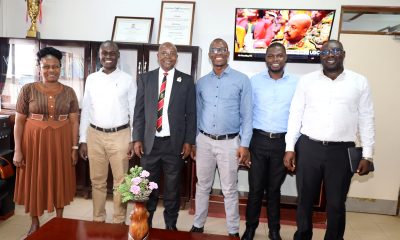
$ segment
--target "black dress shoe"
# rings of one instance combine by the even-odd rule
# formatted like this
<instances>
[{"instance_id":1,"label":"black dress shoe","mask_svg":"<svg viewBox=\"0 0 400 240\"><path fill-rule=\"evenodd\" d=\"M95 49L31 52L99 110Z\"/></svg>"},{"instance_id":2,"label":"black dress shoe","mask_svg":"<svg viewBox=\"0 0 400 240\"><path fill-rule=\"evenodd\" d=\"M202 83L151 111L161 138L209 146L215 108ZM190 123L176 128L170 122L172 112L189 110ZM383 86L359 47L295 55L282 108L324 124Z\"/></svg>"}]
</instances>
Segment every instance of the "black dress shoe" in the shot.
<instances>
[{"instance_id":1,"label":"black dress shoe","mask_svg":"<svg viewBox=\"0 0 400 240\"><path fill-rule=\"evenodd\" d=\"M167 230L178 231L176 226L166 226L166 228Z\"/></svg>"},{"instance_id":2,"label":"black dress shoe","mask_svg":"<svg viewBox=\"0 0 400 240\"><path fill-rule=\"evenodd\" d=\"M203 233L204 231L204 227L199 228L194 226L194 224L190 230L190 232L192 232Z\"/></svg>"},{"instance_id":3,"label":"black dress shoe","mask_svg":"<svg viewBox=\"0 0 400 240\"><path fill-rule=\"evenodd\" d=\"M280 237L279 231L275 231L277 230L273 231L269 231L269 234L268 235L269 239L274 240L282 240L281 235Z\"/></svg>"},{"instance_id":4,"label":"black dress shoe","mask_svg":"<svg viewBox=\"0 0 400 240\"><path fill-rule=\"evenodd\" d=\"M235 237L239 238L239 236L240 238L239 233L229 233L228 236L231 237Z\"/></svg>"},{"instance_id":5,"label":"black dress shoe","mask_svg":"<svg viewBox=\"0 0 400 240\"><path fill-rule=\"evenodd\" d=\"M253 228L246 228L246 229L243 235L242 236L241 240L253 240L255 234L255 230L257 229Z\"/></svg>"}]
</instances>

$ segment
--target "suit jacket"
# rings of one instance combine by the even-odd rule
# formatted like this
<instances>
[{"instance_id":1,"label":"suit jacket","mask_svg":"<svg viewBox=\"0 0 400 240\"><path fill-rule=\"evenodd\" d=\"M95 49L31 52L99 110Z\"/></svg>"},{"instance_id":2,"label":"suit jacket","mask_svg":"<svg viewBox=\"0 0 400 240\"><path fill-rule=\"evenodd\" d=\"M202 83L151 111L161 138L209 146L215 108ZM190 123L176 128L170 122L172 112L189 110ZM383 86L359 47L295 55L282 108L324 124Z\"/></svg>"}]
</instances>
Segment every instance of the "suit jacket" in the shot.
<instances>
[{"instance_id":1,"label":"suit jacket","mask_svg":"<svg viewBox=\"0 0 400 240\"><path fill-rule=\"evenodd\" d=\"M195 88L194 82L192 77L175 69L172 88L168 108L168 113L171 141L174 152L178 155L181 154L183 143L195 144L196 130L197 125L196 120L196 111ZM143 141L144 153L149 154L153 147L156 130L157 110L159 90L158 88L159 80L159 68L139 76L137 93L133 124L132 141ZM180 81L177 81L178 77Z\"/></svg>"}]
</instances>

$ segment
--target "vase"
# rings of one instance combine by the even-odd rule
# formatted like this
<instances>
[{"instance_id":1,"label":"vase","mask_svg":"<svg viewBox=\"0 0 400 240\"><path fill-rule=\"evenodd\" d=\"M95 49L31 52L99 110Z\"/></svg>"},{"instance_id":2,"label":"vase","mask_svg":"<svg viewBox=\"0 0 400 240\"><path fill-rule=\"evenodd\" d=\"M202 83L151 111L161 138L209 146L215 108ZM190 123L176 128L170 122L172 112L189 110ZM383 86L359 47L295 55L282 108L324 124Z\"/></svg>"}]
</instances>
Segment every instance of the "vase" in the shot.
<instances>
[{"instance_id":1,"label":"vase","mask_svg":"<svg viewBox=\"0 0 400 240\"><path fill-rule=\"evenodd\" d=\"M148 238L149 232L148 218L149 214L147 210L146 205L144 201L137 201L133 202L133 208L130 217L131 223L130 221L129 231L128 236L129 234L129 240L145 240Z\"/></svg>"}]
</instances>

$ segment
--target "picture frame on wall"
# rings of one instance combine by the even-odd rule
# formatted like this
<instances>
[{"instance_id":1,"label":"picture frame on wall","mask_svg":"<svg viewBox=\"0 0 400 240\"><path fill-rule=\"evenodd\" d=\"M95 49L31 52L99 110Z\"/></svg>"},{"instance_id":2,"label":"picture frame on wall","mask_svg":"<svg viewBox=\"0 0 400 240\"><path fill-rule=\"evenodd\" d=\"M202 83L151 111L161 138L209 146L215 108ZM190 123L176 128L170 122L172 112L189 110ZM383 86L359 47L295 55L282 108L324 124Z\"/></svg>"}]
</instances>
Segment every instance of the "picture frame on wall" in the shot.
<instances>
[{"instance_id":1,"label":"picture frame on wall","mask_svg":"<svg viewBox=\"0 0 400 240\"><path fill-rule=\"evenodd\" d=\"M192 45L192 38L194 18L195 6L195 2L185 1L163 1L161 6L160 21L158 39L158 43L160 44L164 42L171 42L176 45Z\"/></svg>"},{"instance_id":2,"label":"picture frame on wall","mask_svg":"<svg viewBox=\"0 0 400 240\"><path fill-rule=\"evenodd\" d=\"M115 16L111 40L116 42L137 43L151 43L151 39L154 19L155 18L141 17Z\"/></svg>"}]
</instances>

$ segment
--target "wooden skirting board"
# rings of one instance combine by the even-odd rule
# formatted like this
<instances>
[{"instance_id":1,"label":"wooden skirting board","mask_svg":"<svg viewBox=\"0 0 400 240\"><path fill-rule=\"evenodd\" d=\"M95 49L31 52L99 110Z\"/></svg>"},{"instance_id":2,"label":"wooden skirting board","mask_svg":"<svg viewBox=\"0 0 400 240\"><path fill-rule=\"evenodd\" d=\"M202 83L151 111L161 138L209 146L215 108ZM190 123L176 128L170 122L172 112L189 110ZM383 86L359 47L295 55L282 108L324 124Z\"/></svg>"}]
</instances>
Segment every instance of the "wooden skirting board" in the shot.
<instances>
[{"instance_id":1,"label":"wooden skirting board","mask_svg":"<svg viewBox=\"0 0 400 240\"><path fill-rule=\"evenodd\" d=\"M281 224L288 225L296 225L296 207L295 202L293 202L295 198L289 198L284 199L280 202L287 202L281 204ZM224 204L223 195L214 190L210 196L208 216L213 217L221 218L225 218L225 211ZM313 226L316 228L326 228L326 212L317 210L313 212ZM239 200L239 211L241 220L245 220L245 214L246 210L247 198L246 194L241 193ZM263 201L262 207L260 215L260 222L267 222L266 209L266 201ZM195 198L190 199L190 205L189 214L195 214Z\"/></svg>"}]
</instances>

